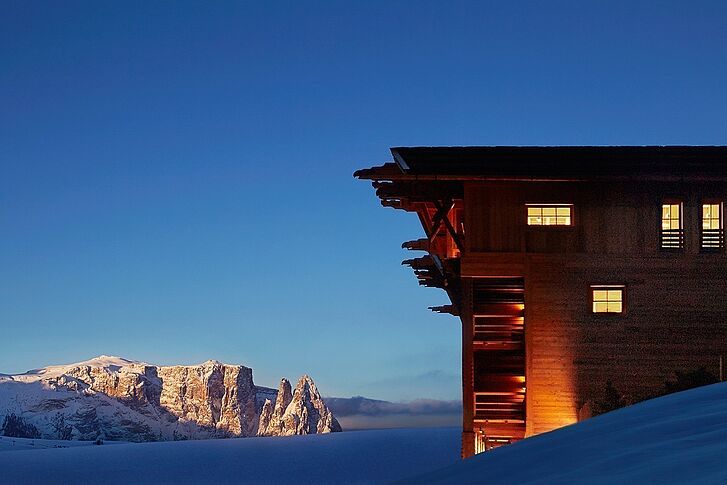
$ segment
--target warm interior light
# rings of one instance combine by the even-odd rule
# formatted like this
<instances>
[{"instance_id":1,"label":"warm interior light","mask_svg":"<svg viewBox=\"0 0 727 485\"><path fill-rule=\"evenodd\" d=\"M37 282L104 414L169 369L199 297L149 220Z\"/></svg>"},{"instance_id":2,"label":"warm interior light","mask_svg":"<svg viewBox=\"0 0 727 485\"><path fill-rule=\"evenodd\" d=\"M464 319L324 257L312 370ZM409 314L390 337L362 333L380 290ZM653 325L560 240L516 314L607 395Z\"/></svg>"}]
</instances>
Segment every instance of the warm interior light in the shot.
<instances>
[{"instance_id":1,"label":"warm interior light","mask_svg":"<svg viewBox=\"0 0 727 485\"><path fill-rule=\"evenodd\" d=\"M527 225L549 226L553 225L558 226L568 226L572 225L572 204L527 204Z\"/></svg>"},{"instance_id":2,"label":"warm interior light","mask_svg":"<svg viewBox=\"0 0 727 485\"><path fill-rule=\"evenodd\" d=\"M722 228L721 220L721 204L717 203L711 203L709 204L703 204L702 209L702 226L703 230L717 230Z\"/></svg>"},{"instance_id":3,"label":"warm interior light","mask_svg":"<svg viewBox=\"0 0 727 485\"><path fill-rule=\"evenodd\" d=\"M593 313L623 313L623 296L624 286L592 286L592 293Z\"/></svg>"},{"instance_id":4,"label":"warm interior light","mask_svg":"<svg viewBox=\"0 0 727 485\"><path fill-rule=\"evenodd\" d=\"M669 203L665 204L662 204L662 230L677 230L681 229L681 203Z\"/></svg>"}]
</instances>

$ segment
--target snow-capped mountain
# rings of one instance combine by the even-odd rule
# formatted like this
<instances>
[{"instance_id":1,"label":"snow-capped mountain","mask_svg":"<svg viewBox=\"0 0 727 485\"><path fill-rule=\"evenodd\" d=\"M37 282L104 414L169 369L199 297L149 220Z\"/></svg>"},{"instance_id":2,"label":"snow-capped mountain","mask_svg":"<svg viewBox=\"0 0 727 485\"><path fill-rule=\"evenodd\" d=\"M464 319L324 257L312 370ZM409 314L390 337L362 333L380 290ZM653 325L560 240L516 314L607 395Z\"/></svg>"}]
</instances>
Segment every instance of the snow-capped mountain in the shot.
<instances>
[{"instance_id":1,"label":"snow-capped mountain","mask_svg":"<svg viewBox=\"0 0 727 485\"><path fill-rule=\"evenodd\" d=\"M252 369L239 365L229 365L212 360L193 366L158 366L117 357L102 356L83 362L37 369L21 374L0 376L0 434L53 439L95 439L99 437L112 440L147 441L253 436L258 434L260 415L266 401L277 398L275 390L254 386ZM333 432L342 430L324 403L310 378L305 376L300 379L304 384L294 404L290 399L291 410L275 429L265 430L265 435L284 435Z\"/></svg>"}]
</instances>

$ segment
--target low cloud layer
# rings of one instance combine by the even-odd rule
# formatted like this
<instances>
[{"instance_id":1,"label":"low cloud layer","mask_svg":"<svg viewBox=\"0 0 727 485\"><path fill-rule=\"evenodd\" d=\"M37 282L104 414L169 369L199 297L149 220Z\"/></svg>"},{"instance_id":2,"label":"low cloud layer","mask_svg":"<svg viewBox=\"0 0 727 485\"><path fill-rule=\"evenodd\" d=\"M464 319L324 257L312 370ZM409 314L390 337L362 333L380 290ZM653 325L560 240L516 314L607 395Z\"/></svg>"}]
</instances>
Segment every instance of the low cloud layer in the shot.
<instances>
[{"instance_id":1,"label":"low cloud layer","mask_svg":"<svg viewBox=\"0 0 727 485\"><path fill-rule=\"evenodd\" d=\"M379 428L413 427L456 426L461 424L462 407L461 402L427 399L419 399L408 402L392 402L365 398L360 396L349 398L325 398L326 403L337 418L345 430Z\"/></svg>"},{"instance_id":2,"label":"low cloud layer","mask_svg":"<svg viewBox=\"0 0 727 485\"><path fill-rule=\"evenodd\" d=\"M423 394L422 390L426 389L428 398L444 401L461 395L461 375L440 369L433 369L426 372L411 374L392 375L358 386L356 393L385 396L398 402L415 401Z\"/></svg>"},{"instance_id":3,"label":"low cloud layer","mask_svg":"<svg viewBox=\"0 0 727 485\"><path fill-rule=\"evenodd\" d=\"M419 399L408 402L398 403L386 401L369 399L359 396L349 398L325 398L326 403L337 416L363 415L370 416L378 416L395 414L414 415L455 414L461 414L462 410L462 404L458 401L448 401L428 399Z\"/></svg>"}]
</instances>

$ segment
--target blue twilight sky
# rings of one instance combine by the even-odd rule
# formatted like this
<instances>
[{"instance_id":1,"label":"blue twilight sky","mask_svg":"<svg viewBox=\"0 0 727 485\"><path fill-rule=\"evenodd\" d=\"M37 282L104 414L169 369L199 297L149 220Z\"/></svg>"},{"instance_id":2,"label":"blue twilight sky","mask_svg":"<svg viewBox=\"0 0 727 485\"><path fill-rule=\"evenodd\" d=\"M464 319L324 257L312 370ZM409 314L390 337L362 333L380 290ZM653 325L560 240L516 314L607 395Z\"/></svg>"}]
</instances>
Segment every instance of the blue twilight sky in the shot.
<instances>
[{"instance_id":1,"label":"blue twilight sky","mask_svg":"<svg viewBox=\"0 0 727 485\"><path fill-rule=\"evenodd\" d=\"M325 395L363 395L383 399L459 398L459 321L430 313L426 306L447 303L444 293L418 287L410 270L401 266L401 242L422 235L415 216L380 207L369 184L352 179L353 170L388 161L390 145L541 144L726 144L727 135L727 2L400 2L41 2L7 0L0 3L0 373L112 354L161 364L196 363L210 358L253 366L257 384L276 385L279 378L311 373Z\"/></svg>"}]
</instances>

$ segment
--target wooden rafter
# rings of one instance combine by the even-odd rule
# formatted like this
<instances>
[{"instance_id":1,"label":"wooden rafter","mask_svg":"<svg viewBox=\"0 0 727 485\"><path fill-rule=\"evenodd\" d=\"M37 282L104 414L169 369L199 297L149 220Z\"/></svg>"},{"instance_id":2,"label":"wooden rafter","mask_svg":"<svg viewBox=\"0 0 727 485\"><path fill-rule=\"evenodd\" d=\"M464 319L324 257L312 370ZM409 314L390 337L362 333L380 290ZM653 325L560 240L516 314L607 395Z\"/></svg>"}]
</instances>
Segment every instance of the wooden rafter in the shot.
<instances>
[{"instance_id":1,"label":"wooden rafter","mask_svg":"<svg viewBox=\"0 0 727 485\"><path fill-rule=\"evenodd\" d=\"M445 226L450 235L455 243L457 247L460 251L464 251L464 247L459 236L449 220L449 216L450 212L454 209L455 203L451 201L447 201L447 202L443 204L437 201L434 201L434 206L440 211L444 211L446 207L446 211L441 220L441 221Z\"/></svg>"},{"instance_id":2,"label":"wooden rafter","mask_svg":"<svg viewBox=\"0 0 727 485\"><path fill-rule=\"evenodd\" d=\"M426 205L422 204L422 208L417 211L419 218L431 247L431 245L435 240L443 226L453 240L460 251L464 251L464 247L460 236L453 226L448 216L455 207L455 202L450 199L442 201L435 200L432 202L436 210L434 217L430 218L428 209Z\"/></svg>"},{"instance_id":3,"label":"wooden rafter","mask_svg":"<svg viewBox=\"0 0 727 485\"><path fill-rule=\"evenodd\" d=\"M454 203L448 200L443 205L437 201L432 201L436 209L435 215L432 219L430 229L429 227L428 235L430 243L434 241L440 230L443 220L447 219L449 211L454 207Z\"/></svg>"},{"instance_id":4,"label":"wooden rafter","mask_svg":"<svg viewBox=\"0 0 727 485\"><path fill-rule=\"evenodd\" d=\"M411 266L421 286L441 288L447 292L452 304L432 309L444 313L459 314L459 260L448 256L449 244L443 244L438 238L445 230L459 250L463 252L463 232L458 233L451 218L456 205L464 198L462 181L424 177L408 174L393 163L388 163L383 166L357 171L355 177L370 180L383 206L416 213L420 221L426 237L413 241L406 242L401 246L407 249L425 251L429 253L423 257L406 260L403 264Z\"/></svg>"}]
</instances>

